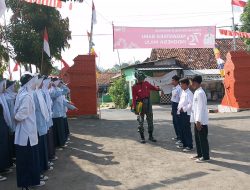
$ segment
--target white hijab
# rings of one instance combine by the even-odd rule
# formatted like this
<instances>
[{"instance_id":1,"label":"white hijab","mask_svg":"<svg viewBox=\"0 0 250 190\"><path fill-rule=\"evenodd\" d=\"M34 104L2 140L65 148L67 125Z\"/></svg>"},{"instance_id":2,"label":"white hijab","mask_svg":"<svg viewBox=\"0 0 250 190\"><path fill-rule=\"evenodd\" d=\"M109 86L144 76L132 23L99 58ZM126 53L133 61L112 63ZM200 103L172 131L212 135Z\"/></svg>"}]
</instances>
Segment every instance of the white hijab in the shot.
<instances>
[{"instance_id":1,"label":"white hijab","mask_svg":"<svg viewBox=\"0 0 250 190\"><path fill-rule=\"evenodd\" d=\"M37 80L36 83L36 87L37 89L35 91L36 94L38 99L39 104L42 114L44 117L46 121L47 122L48 122L50 118L49 116L49 112L47 107L46 104L45 100L42 93L42 89L39 89L39 88L41 85L43 81L43 78L41 78Z\"/></svg>"},{"instance_id":2,"label":"white hijab","mask_svg":"<svg viewBox=\"0 0 250 190\"><path fill-rule=\"evenodd\" d=\"M16 97L17 93L15 91L15 84L17 83L14 83L6 89L4 93L5 94L5 98L8 100L14 100Z\"/></svg>"},{"instance_id":3,"label":"white hijab","mask_svg":"<svg viewBox=\"0 0 250 190\"><path fill-rule=\"evenodd\" d=\"M52 117L52 100L50 96L49 90L49 86L51 82L51 79L46 79L43 81L43 85L42 89L45 94L46 101L50 117Z\"/></svg>"},{"instance_id":4,"label":"white hijab","mask_svg":"<svg viewBox=\"0 0 250 190\"><path fill-rule=\"evenodd\" d=\"M3 109L3 113L5 121L9 127L12 127L12 121L10 113L9 108L4 95L4 91L6 87L6 80L4 80L0 82L0 104L2 105Z\"/></svg>"},{"instance_id":5,"label":"white hijab","mask_svg":"<svg viewBox=\"0 0 250 190\"><path fill-rule=\"evenodd\" d=\"M30 96L32 99L33 101L33 94L32 94L36 88L36 81L38 80L38 76L35 76L31 79L24 85L19 89L16 100L14 109L14 113L16 113L18 108L19 108L20 100L23 98L19 98L23 96L22 93L26 91L28 92L26 93L30 94ZM26 73L28 72L24 73L25 74L31 74L29 75L34 76L30 73ZM32 105L34 109L34 107L36 105ZM27 94L24 94L24 96L27 95Z\"/></svg>"}]
</instances>

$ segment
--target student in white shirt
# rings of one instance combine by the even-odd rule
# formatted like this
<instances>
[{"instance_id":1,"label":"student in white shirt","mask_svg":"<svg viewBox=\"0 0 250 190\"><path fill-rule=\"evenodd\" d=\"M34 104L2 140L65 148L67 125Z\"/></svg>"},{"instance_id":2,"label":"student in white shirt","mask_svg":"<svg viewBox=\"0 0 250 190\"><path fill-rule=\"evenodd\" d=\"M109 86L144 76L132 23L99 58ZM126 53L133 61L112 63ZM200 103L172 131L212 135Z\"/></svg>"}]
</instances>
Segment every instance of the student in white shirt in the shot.
<instances>
[{"instance_id":1,"label":"student in white shirt","mask_svg":"<svg viewBox=\"0 0 250 190\"><path fill-rule=\"evenodd\" d=\"M189 89L190 82L189 79L185 78L180 80L181 87L183 91L182 92L179 103L177 113L178 114L180 115L180 124L182 132L182 141L183 145L178 145L177 148L182 149L183 149L184 152L188 152L192 150L193 148L193 142L191 128L190 117L192 108L193 98L193 94Z\"/></svg>"},{"instance_id":2,"label":"student in white shirt","mask_svg":"<svg viewBox=\"0 0 250 190\"><path fill-rule=\"evenodd\" d=\"M17 95L15 105L14 112L16 123L15 139L16 151L16 165L17 185L18 187L27 189L31 186L41 186L45 184L45 182L40 180L40 166L39 157L38 138L38 134L36 122L35 107L33 97L33 93L36 87L36 83L37 77L33 77L31 73L26 73L21 77L20 81L21 83L21 87Z\"/></svg>"},{"instance_id":3,"label":"student in white shirt","mask_svg":"<svg viewBox=\"0 0 250 190\"><path fill-rule=\"evenodd\" d=\"M197 162L202 162L207 161L210 159L209 152L208 133L208 115L207 102L207 98L205 93L201 86L202 81L202 77L200 76L195 76L192 80L192 86L195 91L194 95L192 111L191 116L191 122L195 123L195 129L194 127L195 135L195 139L197 150L197 156L193 157L194 160L195 158Z\"/></svg>"},{"instance_id":4,"label":"student in white shirt","mask_svg":"<svg viewBox=\"0 0 250 190\"><path fill-rule=\"evenodd\" d=\"M180 78L176 75L172 77L172 85L174 86L172 90L172 95L171 99L172 107L171 115L172 113L173 124L176 136L176 138L172 138L172 140L177 141L177 144L180 144L181 142L181 134L180 121L179 115L177 115L178 105L179 103L182 90L179 84L179 82Z\"/></svg>"}]
</instances>

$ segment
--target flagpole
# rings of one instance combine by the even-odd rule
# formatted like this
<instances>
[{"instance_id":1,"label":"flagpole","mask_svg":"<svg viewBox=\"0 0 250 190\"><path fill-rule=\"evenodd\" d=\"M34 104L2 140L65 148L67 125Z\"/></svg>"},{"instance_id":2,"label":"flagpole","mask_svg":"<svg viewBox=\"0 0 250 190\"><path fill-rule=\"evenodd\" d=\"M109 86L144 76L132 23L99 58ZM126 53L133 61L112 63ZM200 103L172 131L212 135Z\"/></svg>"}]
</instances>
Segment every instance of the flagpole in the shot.
<instances>
[{"instance_id":1,"label":"flagpole","mask_svg":"<svg viewBox=\"0 0 250 190\"><path fill-rule=\"evenodd\" d=\"M236 51L237 47L236 49L236 45L235 30L235 25L234 12L233 5L231 2L232 12L232 24L233 38L233 50Z\"/></svg>"},{"instance_id":2,"label":"flagpole","mask_svg":"<svg viewBox=\"0 0 250 190\"><path fill-rule=\"evenodd\" d=\"M42 45L42 52L41 65L41 69L40 74L44 73L43 72L43 66L44 52L44 47Z\"/></svg>"},{"instance_id":3,"label":"flagpole","mask_svg":"<svg viewBox=\"0 0 250 190\"><path fill-rule=\"evenodd\" d=\"M93 13L94 9L93 11L93 0L92 2L92 10L91 23L91 30L90 34L89 47L89 56L91 53L92 46L93 36L93 18L94 20L93 15L94 17Z\"/></svg>"}]
</instances>

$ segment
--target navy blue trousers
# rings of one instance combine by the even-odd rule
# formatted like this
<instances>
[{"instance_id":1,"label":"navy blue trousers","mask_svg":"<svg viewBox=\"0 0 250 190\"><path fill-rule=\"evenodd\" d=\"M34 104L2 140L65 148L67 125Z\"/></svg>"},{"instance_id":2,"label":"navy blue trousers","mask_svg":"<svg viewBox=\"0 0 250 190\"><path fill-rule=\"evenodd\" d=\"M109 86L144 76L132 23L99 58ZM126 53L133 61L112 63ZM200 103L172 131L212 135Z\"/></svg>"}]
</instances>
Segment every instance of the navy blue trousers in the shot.
<instances>
[{"instance_id":1,"label":"navy blue trousers","mask_svg":"<svg viewBox=\"0 0 250 190\"><path fill-rule=\"evenodd\" d=\"M180 125L180 117L177 113L178 107L178 103L172 102L172 112L173 124L176 136L178 140L181 140L182 133Z\"/></svg>"},{"instance_id":2,"label":"navy blue trousers","mask_svg":"<svg viewBox=\"0 0 250 190\"><path fill-rule=\"evenodd\" d=\"M193 147L193 141L191 129L190 117L187 113L181 112L180 115L180 122L182 123L180 123L182 134L182 142L184 147L194 148Z\"/></svg>"}]
</instances>

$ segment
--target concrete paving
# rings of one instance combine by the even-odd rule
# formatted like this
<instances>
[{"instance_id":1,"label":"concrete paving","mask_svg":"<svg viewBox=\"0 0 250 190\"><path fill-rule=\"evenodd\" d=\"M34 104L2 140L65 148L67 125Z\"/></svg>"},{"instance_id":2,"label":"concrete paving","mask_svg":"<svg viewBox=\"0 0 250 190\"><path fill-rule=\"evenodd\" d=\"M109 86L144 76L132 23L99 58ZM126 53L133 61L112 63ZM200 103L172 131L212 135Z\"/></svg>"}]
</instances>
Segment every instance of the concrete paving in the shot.
<instances>
[{"instance_id":1,"label":"concrete paving","mask_svg":"<svg viewBox=\"0 0 250 190\"><path fill-rule=\"evenodd\" d=\"M188 158L196 152L188 153L184 153L176 148L171 139L174 135L169 106L154 106L155 128L155 136L158 140L157 144L149 143L143 145L138 142L138 138L136 118L129 110L102 110L102 120L80 119L70 119L71 133L72 131L71 142L65 150L57 152L59 160L55 162L55 170L46 173L51 178L44 187L38 188L42 190L153 190L165 190L169 189L174 190L246 190L250 189L250 111L230 114L210 114L209 138L211 150L212 161L209 163L198 164ZM0 190L16 190L15 172L7 175L8 181L4 182L0 182Z\"/></svg>"}]
</instances>

